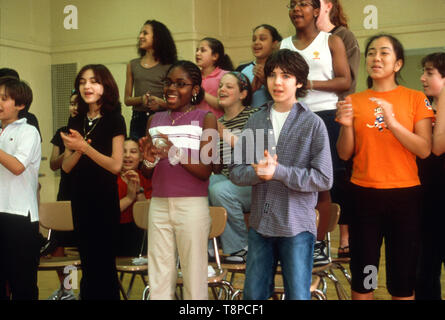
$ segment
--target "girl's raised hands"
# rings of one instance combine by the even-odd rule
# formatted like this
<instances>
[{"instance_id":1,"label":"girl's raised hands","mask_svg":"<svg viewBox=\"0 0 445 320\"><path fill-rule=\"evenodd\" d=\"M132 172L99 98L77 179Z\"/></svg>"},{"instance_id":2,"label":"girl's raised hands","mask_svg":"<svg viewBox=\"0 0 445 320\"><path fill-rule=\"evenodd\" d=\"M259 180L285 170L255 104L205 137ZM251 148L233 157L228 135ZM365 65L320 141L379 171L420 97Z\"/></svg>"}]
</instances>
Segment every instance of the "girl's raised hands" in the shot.
<instances>
[{"instance_id":1,"label":"girl's raised hands","mask_svg":"<svg viewBox=\"0 0 445 320\"><path fill-rule=\"evenodd\" d=\"M69 133L67 133L61 132L61 137L63 141L66 148L70 150L77 151L84 153L89 146L89 143L91 143L91 141L89 138L88 142L84 140L83 136L77 131L70 128Z\"/></svg>"},{"instance_id":2,"label":"girl's raised hands","mask_svg":"<svg viewBox=\"0 0 445 320\"><path fill-rule=\"evenodd\" d=\"M140 152L142 153L143 159L153 163L157 160L153 152L154 148L151 137L148 133L148 135L139 139L139 144Z\"/></svg>"},{"instance_id":3,"label":"girl's raised hands","mask_svg":"<svg viewBox=\"0 0 445 320\"><path fill-rule=\"evenodd\" d=\"M337 102L337 109L336 118L335 120L342 125L346 127L352 127L353 125L353 109L352 102L350 97L346 97L346 99L342 101Z\"/></svg>"}]
</instances>

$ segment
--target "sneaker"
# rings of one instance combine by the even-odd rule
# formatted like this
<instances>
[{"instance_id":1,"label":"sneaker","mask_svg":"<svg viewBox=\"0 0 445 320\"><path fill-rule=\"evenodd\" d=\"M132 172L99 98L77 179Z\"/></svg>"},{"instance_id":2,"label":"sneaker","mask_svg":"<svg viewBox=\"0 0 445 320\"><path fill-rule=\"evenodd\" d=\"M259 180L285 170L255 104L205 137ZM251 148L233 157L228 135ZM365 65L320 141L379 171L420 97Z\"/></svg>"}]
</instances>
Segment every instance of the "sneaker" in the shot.
<instances>
[{"instance_id":1,"label":"sneaker","mask_svg":"<svg viewBox=\"0 0 445 320\"><path fill-rule=\"evenodd\" d=\"M236 252L225 258L225 262L228 263L246 263L247 254L247 250L246 249L242 249L242 250Z\"/></svg>"},{"instance_id":2,"label":"sneaker","mask_svg":"<svg viewBox=\"0 0 445 320\"><path fill-rule=\"evenodd\" d=\"M46 300L76 300L76 297L73 291L71 290L59 289L53 292L53 294Z\"/></svg>"},{"instance_id":3,"label":"sneaker","mask_svg":"<svg viewBox=\"0 0 445 320\"><path fill-rule=\"evenodd\" d=\"M327 256L326 251L326 245L324 241L316 241L314 246L313 263L313 267L321 267L326 265L330 263L331 262L329 257Z\"/></svg>"}]
</instances>

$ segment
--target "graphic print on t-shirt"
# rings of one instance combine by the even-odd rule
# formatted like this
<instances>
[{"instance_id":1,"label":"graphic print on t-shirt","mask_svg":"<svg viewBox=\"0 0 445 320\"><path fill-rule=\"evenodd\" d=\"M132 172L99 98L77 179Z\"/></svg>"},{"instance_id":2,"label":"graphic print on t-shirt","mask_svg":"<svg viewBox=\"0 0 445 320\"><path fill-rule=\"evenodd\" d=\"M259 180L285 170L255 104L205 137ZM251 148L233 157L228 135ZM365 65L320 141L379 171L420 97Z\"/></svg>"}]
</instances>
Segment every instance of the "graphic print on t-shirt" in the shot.
<instances>
[{"instance_id":1,"label":"graphic print on t-shirt","mask_svg":"<svg viewBox=\"0 0 445 320\"><path fill-rule=\"evenodd\" d=\"M386 124L385 124L382 110L383 109L379 106L374 109L374 114L376 118L373 125L367 124L367 127L370 128L378 128L379 132L383 131L384 128L386 128Z\"/></svg>"}]
</instances>

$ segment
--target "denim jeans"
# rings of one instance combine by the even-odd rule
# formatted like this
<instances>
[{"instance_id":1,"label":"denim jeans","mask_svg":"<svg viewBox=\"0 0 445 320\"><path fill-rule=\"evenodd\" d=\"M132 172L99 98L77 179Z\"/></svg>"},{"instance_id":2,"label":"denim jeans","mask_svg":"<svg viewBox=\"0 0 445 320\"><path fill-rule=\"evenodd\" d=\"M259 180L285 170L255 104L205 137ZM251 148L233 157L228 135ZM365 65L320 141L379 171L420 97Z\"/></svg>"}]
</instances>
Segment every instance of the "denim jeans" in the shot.
<instances>
[{"instance_id":1,"label":"denim jeans","mask_svg":"<svg viewBox=\"0 0 445 320\"><path fill-rule=\"evenodd\" d=\"M252 187L248 186L241 187L234 184L225 176L221 174L214 174L210 176L209 191L209 202L211 206L223 206L227 211L227 221L225 229L220 238L224 254L231 254L241 250L247 246L247 230L244 219L244 212L249 212L250 210Z\"/></svg>"},{"instance_id":2,"label":"denim jeans","mask_svg":"<svg viewBox=\"0 0 445 320\"><path fill-rule=\"evenodd\" d=\"M293 237L265 237L258 233L253 228L249 228L248 237L249 248L247 256L246 274L244 286L244 300L266 300L272 296L274 288L274 278L278 262L279 260L281 264L286 299L291 300L310 300L311 296L310 289L312 276L313 256L315 237L311 232L302 232Z\"/></svg>"}]
</instances>

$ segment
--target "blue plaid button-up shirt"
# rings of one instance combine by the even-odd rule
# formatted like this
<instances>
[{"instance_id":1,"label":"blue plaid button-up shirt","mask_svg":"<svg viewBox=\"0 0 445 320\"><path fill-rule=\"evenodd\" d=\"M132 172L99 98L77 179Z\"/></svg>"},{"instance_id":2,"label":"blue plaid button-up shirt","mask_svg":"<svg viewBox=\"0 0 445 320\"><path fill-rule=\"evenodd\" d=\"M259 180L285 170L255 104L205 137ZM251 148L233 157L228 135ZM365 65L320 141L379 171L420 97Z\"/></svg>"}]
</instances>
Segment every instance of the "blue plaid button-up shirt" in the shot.
<instances>
[{"instance_id":1,"label":"blue plaid button-up shirt","mask_svg":"<svg viewBox=\"0 0 445 320\"><path fill-rule=\"evenodd\" d=\"M249 222L250 226L263 236L272 237L290 237L309 230L316 237L316 220L315 209L318 192L328 190L332 187L333 180L331 155L328 135L324 122L303 103L295 103L284 124L277 143L274 136L270 113L273 102L270 102L266 108L252 115L246 124L240 138L235 147L234 164L230 165L230 178L233 183L242 186L253 186L251 210ZM256 174L251 164L257 163L264 158L264 152L266 148L272 156L276 154L278 163L272 180L268 181L261 180Z\"/></svg>"}]
</instances>

